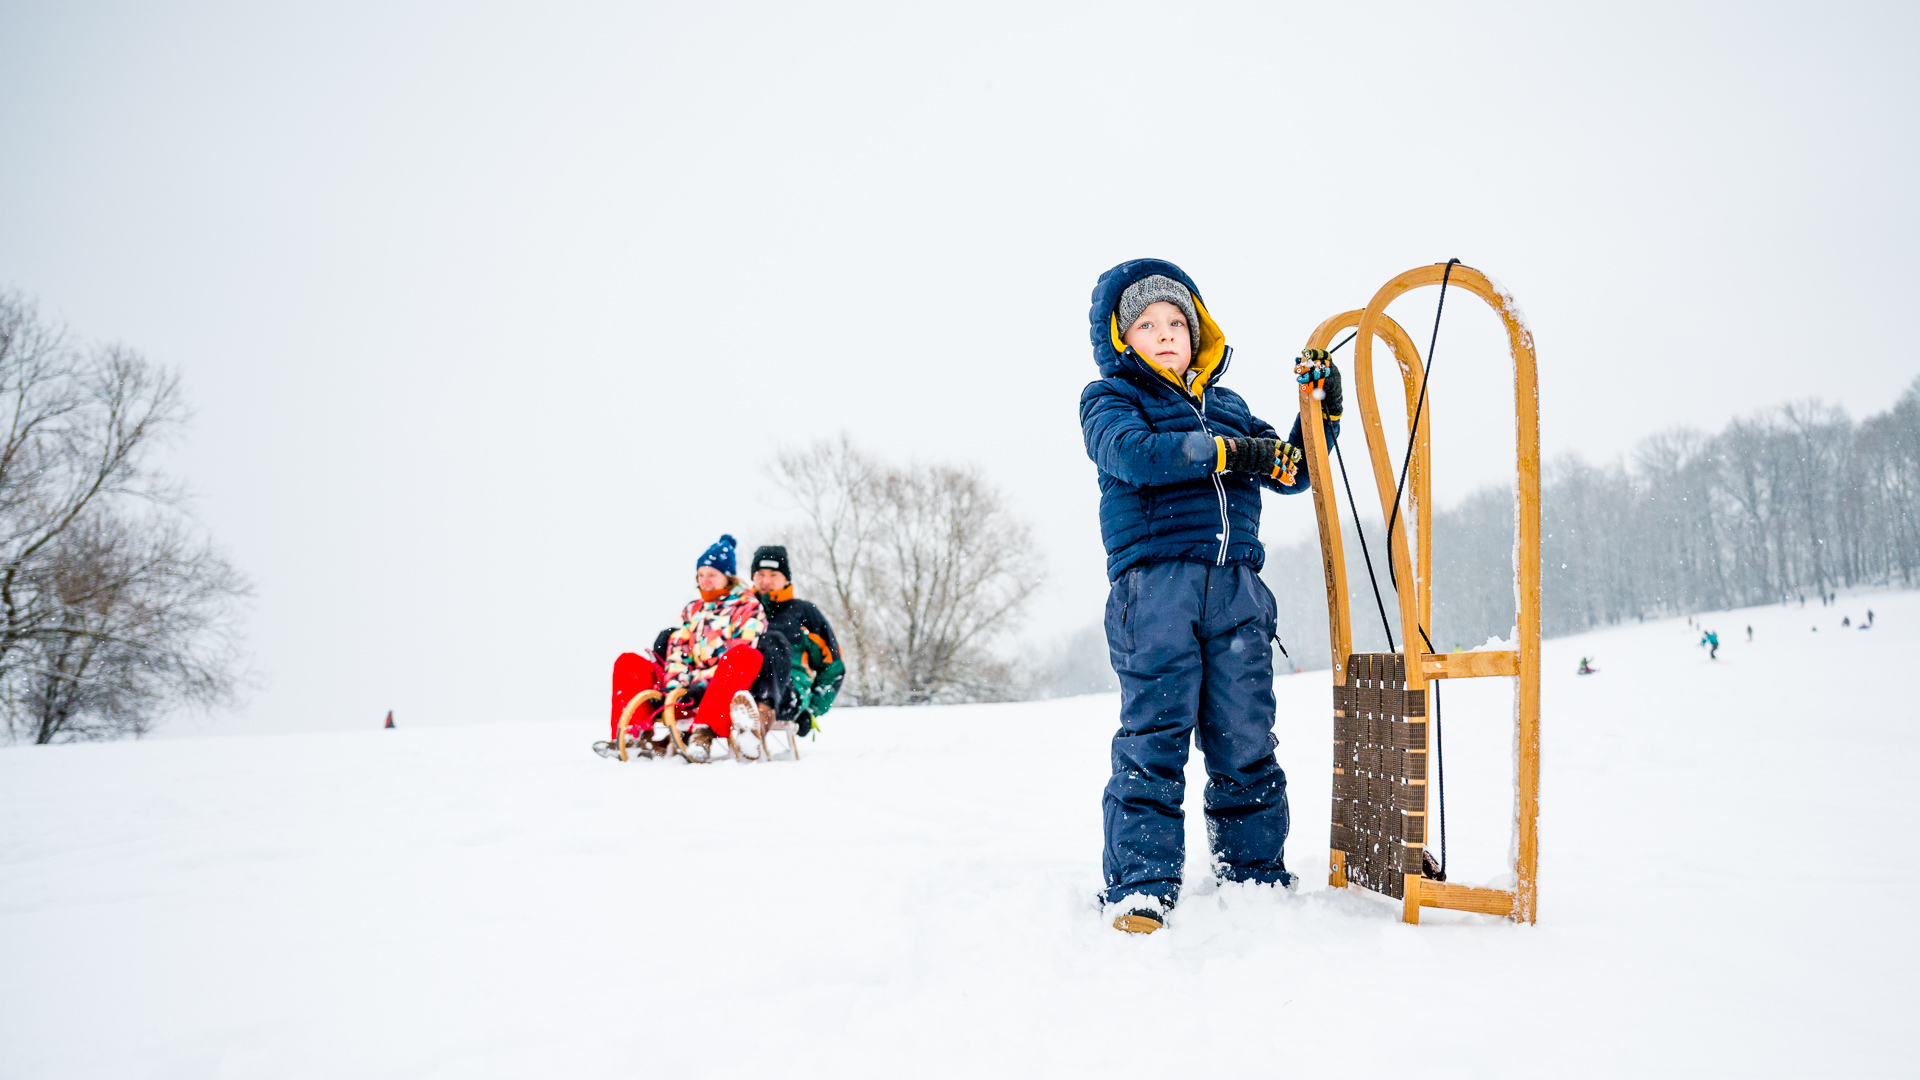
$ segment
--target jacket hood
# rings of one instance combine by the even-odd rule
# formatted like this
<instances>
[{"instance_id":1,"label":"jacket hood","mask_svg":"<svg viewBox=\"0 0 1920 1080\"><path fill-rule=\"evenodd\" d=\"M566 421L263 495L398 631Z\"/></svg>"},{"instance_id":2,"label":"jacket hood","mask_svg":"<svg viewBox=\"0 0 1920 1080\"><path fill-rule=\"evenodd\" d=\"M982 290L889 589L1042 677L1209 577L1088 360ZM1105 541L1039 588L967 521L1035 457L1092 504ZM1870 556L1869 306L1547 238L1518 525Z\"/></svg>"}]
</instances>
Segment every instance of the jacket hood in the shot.
<instances>
[{"instance_id":1,"label":"jacket hood","mask_svg":"<svg viewBox=\"0 0 1920 1080\"><path fill-rule=\"evenodd\" d=\"M1223 334L1205 306L1199 289L1188 275L1175 264L1159 259L1137 259L1124 262L1101 274L1093 290L1089 318L1089 333L1095 361L1102 376L1111 376L1127 370L1165 380L1178 388L1188 389L1178 376L1125 346L1116 313L1120 298L1127 288L1143 278L1158 274L1179 282L1191 292L1199 321L1196 357L1193 366L1197 373L1190 389L1195 398L1203 396L1206 387L1219 379L1226 369L1229 354Z\"/></svg>"}]
</instances>

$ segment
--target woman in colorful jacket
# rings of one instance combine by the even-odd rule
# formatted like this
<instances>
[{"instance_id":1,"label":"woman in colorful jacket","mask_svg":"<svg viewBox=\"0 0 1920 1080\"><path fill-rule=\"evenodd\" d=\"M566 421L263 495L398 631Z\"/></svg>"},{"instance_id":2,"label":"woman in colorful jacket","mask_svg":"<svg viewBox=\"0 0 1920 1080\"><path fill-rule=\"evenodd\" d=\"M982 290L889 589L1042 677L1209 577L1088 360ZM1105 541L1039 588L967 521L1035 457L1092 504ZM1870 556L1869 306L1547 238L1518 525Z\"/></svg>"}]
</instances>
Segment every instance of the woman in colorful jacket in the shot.
<instances>
[{"instance_id":1,"label":"woman in colorful jacket","mask_svg":"<svg viewBox=\"0 0 1920 1080\"><path fill-rule=\"evenodd\" d=\"M1090 312L1090 337L1101 378L1087 386L1079 399L1085 449L1097 468L1110 589L1104 626L1121 691L1120 719L1103 799L1105 902L1115 928L1137 933L1158 930L1178 897L1184 860L1182 806L1190 736L1197 736L1208 774L1205 806L1212 865L1225 880L1285 885L1292 880L1282 860L1289 819L1284 774L1273 753L1275 712L1271 644L1276 624L1276 601L1259 576L1265 553L1258 534L1263 488L1288 495L1308 489L1298 420L1285 440L1221 382L1232 354L1191 279L1173 263L1144 258L1117 265L1098 279ZM1303 358L1301 381L1324 379L1326 416L1337 422L1341 395L1339 374L1319 351Z\"/></svg>"},{"instance_id":2,"label":"woman in colorful jacket","mask_svg":"<svg viewBox=\"0 0 1920 1080\"><path fill-rule=\"evenodd\" d=\"M695 582L701 596L683 608L679 626L672 630L657 662L634 653L621 654L614 664L611 741L617 741L619 718L632 697L653 689L667 695L684 689L683 703L698 706L692 717L679 720L692 758L705 761L713 736L730 736L733 713L739 706L749 718L758 714L750 691L761 671L763 657L754 646L767 627L766 614L750 588L735 574L735 537L724 535L697 561ZM654 723L656 707L648 706L630 722L630 737L636 737L642 754L664 755L672 745L664 723Z\"/></svg>"}]
</instances>

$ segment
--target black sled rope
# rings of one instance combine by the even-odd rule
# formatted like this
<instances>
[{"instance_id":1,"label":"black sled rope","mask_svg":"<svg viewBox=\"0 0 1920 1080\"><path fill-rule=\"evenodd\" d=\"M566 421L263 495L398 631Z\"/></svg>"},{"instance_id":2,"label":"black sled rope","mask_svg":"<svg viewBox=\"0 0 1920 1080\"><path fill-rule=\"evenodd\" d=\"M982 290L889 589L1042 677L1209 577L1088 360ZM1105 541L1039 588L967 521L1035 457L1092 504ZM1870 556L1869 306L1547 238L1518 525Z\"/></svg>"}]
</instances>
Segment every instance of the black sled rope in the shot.
<instances>
[{"instance_id":1,"label":"black sled rope","mask_svg":"<svg viewBox=\"0 0 1920 1080\"><path fill-rule=\"evenodd\" d=\"M1391 513L1387 519L1385 535L1388 543L1397 520L1422 416L1452 266L1461 264L1458 258L1449 258L1444 271L1419 393L1400 472ZM1438 785L1440 854L1437 879L1445 882L1447 858L1444 761L1441 719L1440 686L1437 681L1431 684L1435 743L1434 752ZM1335 451L1370 581L1390 652L1397 651L1374 568L1340 448L1336 439ZM1329 350L1329 357L1352 341L1357 334L1357 328ZM1425 626L1416 626L1429 653L1436 651ZM1390 547L1387 556L1390 582L1398 592L1397 575L1392 565Z\"/></svg>"}]
</instances>

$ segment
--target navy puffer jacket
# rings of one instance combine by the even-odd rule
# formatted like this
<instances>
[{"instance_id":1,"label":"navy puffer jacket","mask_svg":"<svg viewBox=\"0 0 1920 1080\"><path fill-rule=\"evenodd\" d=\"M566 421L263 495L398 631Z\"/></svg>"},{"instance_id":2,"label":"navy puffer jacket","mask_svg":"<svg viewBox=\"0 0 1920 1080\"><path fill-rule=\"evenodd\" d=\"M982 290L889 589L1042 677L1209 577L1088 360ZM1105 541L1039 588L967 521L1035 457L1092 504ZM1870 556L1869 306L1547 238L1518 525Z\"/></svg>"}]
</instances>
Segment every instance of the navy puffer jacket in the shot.
<instances>
[{"instance_id":1,"label":"navy puffer jacket","mask_svg":"<svg viewBox=\"0 0 1920 1080\"><path fill-rule=\"evenodd\" d=\"M1243 562L1257 571L1264 565L1264 549L1258 535L1261 506L1260 483L1289 495L1308 489L1304 467L1291 487L1241 472L1221 472L1222 454L1217 438L1278 437L1274 427L1254 416L1241 396L1219 385L1232 354L1192 280L1173 263L1144 258L1125 262L1101 275L1094 288L1089 316L1091 346L1102 377L1085 388L1079 403L1086 450L1097 467L1101 494L1100 518L1110 580L1141 561L1173 559L1225 565ZM1193 294L1199 324L1195 376L1190 386L1124 344L1115 311L1122 293L1136 281L1157 273L1183 283ZM1297 416L1288 441L1302 445ZM1326 424L1329 440L1337 436L1338 422Z\"/></svg>"}]
</instances>

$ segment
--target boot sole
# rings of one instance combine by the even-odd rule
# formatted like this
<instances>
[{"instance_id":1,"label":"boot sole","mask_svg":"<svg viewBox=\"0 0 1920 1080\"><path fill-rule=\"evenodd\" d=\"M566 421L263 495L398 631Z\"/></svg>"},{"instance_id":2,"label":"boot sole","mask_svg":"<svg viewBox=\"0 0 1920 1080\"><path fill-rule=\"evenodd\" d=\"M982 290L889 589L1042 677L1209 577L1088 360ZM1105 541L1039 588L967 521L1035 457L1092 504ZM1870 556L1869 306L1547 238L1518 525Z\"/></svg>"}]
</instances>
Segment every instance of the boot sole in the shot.
<instances>
[{"instance_id":1,"label":"boot sole","mask_svg":"<svg viewBox=\"0 0 1920 1080\"><path fill-rule=\"evenodd\" d=\"M1149 934L1163 928L1164 924L1159 921L1143 915L1126 914L1117 917L1114 921L1113 925L1115 929L1130 933L1141 934Z\"/></svg>"}]
</instances>

